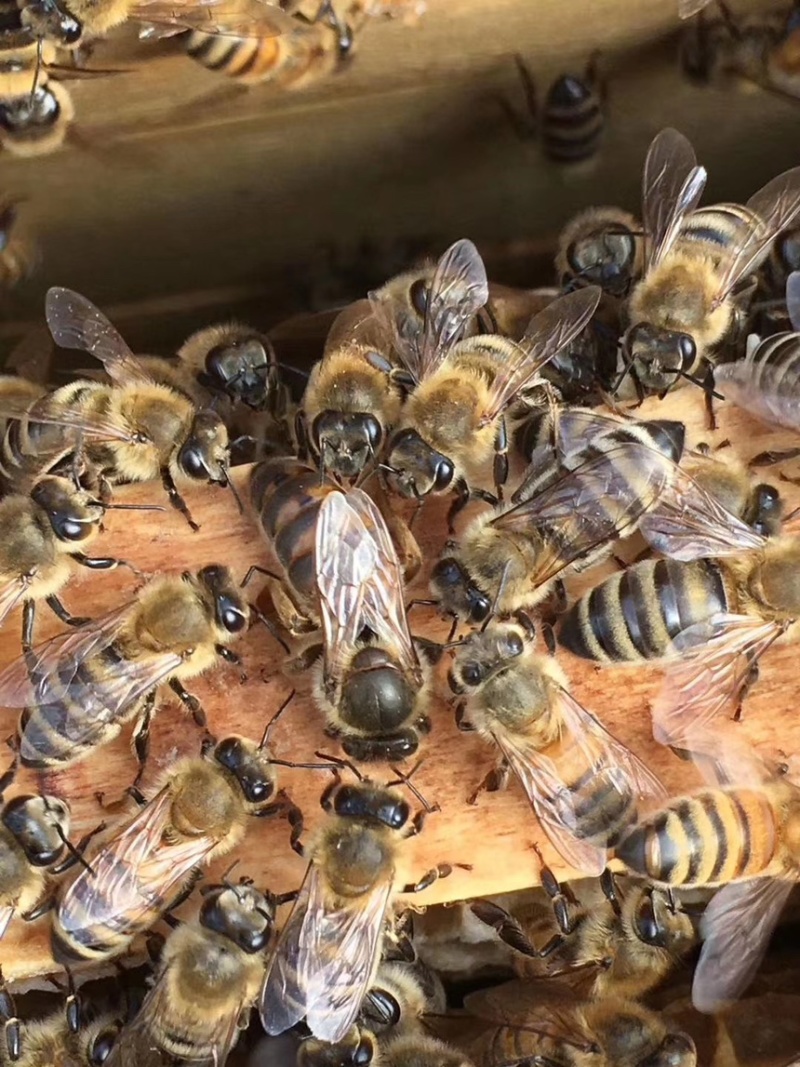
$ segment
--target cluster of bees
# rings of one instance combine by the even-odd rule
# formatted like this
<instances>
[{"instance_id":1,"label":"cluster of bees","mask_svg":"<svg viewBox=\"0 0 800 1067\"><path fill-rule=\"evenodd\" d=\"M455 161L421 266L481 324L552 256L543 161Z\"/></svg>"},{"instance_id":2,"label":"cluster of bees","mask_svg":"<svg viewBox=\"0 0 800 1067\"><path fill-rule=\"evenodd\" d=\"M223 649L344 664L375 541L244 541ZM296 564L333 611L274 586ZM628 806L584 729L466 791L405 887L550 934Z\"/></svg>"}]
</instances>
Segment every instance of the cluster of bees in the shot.
<instances>
[{"instance_id":1,"label":"cluster of bees","mask_svg":"<svg viewBox=\"0 0 800 1067\"><path fill-rule=\"evenodd\" d=\"M174 361L134 355L107 317L77 292L55 287L46 295L46 321L56 344L92 354L103 369L56 388L17 376L0 377L0 620L21 607L21 656L0 672L0 706L21 709L1 790L8 792L21 765L69 788L55 773L91 759L129 724L140 769L128 792L133 815L107 805L102 824L76 843L71 840L69 798L51 793L6 798L0 818L0 931L12 922L48 922L53 958L66 969L118 959L162 919L171 926L142 1005L119 1024L104 1013L87 1017L71 987L65 1011L38 1025L20 1021L9 990L0 990L0 1062L129 1065L225 1062L255 1005L267 1036L304 1028L297 1058L306 1067L378 1064L396 1067L607 1064L694 1067L693 1040L638 1001L700 943L693 981L694 1006L712 1013L748 988L800 869L800 786L789 761L745 743L734 719L761 655L789 630L800 612L800 543L781 522L781 497L727 453L688 449L681 421L635 417L642 398L703 388L711 422L719 394L770 423L798 431L795 381L800 360L800 274L793 272L800 232L800 167L776 177L746 203L699 206L707 176L685 136L668 128L655 137L645 157L641 221L617 208L594 208L573 219L561 234L555 289L516 291L490 284L475 245L460 239L433 263L400 275L337 314L295 409L268 337L239 325L213 326L190 337ZM451 1016L439 981L417 957L413 925L396 905L397 894L421 892L454 869L445 862L406 884L405 844L433 809L401 762L424 754L443 653L457 722L495 748L498 763L477 792L518 780L551 846L568 867L601 881L600 905L582 910L542 859L550 934L542 945L541 919L488 899L472 902L470 915L511 952L522 977L510 987L476 992ZM95 620L72 615L59 597L77 567L105 570L137 563L84 552L96 537L120 484L158 481L183 522L198 529L183 487L207 483L237 492L229 470L237 454L249 460L249 502L269 553L240 582L223 563L149 578L132 601ZM341 755L319 752L300 765L274 755L271 731L292 700L275 709L261 738L213 735L204 707L184 683L239 661L235 645L254 621L266 626L287 651L284 673L311 672L313 701ZM664 660L665 683L652 711L656 741L695 762L707 785L697 794L670 798L653 772L574 697L556 655L559 646L598 664ZM300 888L279 896L245 878L203 883L205 866L239 846L252 817L285 816L292 848L309 862ZM161 686L170 687L203 732L201 753L169 766L154 793L140 787ZM431 496L448 496L451 535L437 560L424 560L396 500L420 509ZM281 765L318 772L326 821L306 845L303 813L277 781ZM405 590L424 562L432 606L453 624L443 643L411 637ZM570 602L563 580L611 555L634 534L644 554ZM577 971L591 976L591 998L552 997L557 977ZM37 644L36 616L44 603L68 628ZM197 895L198 918L180 922L172 911ZM683 898L683 890L717 890L705 908ZM630 876L621 894L607 867L613 857ZM243 591L260 573L266 580L257 605Z\"/></svg>"}]
</instances>

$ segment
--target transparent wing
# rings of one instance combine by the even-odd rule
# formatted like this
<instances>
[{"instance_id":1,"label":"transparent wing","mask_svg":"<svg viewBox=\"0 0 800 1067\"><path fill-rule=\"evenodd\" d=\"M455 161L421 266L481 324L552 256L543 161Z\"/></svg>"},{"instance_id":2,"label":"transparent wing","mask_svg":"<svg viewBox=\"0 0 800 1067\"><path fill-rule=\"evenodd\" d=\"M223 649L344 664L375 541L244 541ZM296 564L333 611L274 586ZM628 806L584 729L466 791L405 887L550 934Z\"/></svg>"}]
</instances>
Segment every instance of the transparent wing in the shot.
<instances>
[{"instance_id":1,"label":"transparent wing","mask_svg":"<svg viewBox=\"0 0 800 1067\"><path fill-rule=\"evenodd\" d=\"M97 441L119 441L125 443L135 443L136 436L122 426L93 413L85 414L79 409L72 409L55 404L46 407L47 399L33 407L29 403L17 402L5 396L0 402L0 418L17 419L26 424L26 428L37 423L61 427L75 431L74 441L63 441L63 448L73 447L81 436Z\"/></svg>"},{"instance_id":2,"label":"transparent wing","mask_svg":"<svg viewBox=\"0 0 800 1067\"><path fill-rule=\"evenodd\" d=\"M287 33L297 33L303 26L278 6L263 0L170 0L140 0L132 7L129 18L148 24L139 36L150 38L168 36L186 29L191 29L219 35L268 38Z\"/></svg>"},{"instance_id":3,"label":"transparent wing","mask_svg":"<svg viewBox=\"0 0 800 1067\"><path fill-rule=\"evenodd\" d=\"M281 933L269 964L260 1002L261 1021L268 1035L281 1034L304 1018L315 1037L330 1042L340 1041L355 1021L373 975L392 889L392 873L350 907L334 908L318 865L312 863L291 914Z\"/></svg>"},{"instance_id":4,"label":"transparent wing","mask_svg":"<svg viewBox=\"0 0 800 1067\"><path fill-rule=\"evenodd\" d=\"M15 913L15 907L5 906L0 908L0 940L3 938Z\"/></svg>"},{"instance_id":5,"label":"transparent wing","mask_svg":"<svg viewBox=\"0 0 800 1067\"><path fill-rule=\"evenodd\" d=\"M476 247L470 240L461 239L449 247L439 260L429 290L419 351L417 367L410 369L418 382L430 375L441 363L454 343L460 339L471 318L486 304L489 294L485 267Z\"/></svg>"},{"instance_id":6,"label":"transparent wing","mask_svg":"<svg viewBox=\"0 0 800 1067\"><path fill-rule=\"evenodd\" d=\"M202 864L217 842L207 834L169 844L165 842L164 834L171 822L173 794L167 784L91 861L91 870L84 868L62 895L57 906L60 923L67 932L80 939L84 937L91 941L115 934L132 938L150 926L160 901L165 909L195 867Z\"/></svg>"},{"instance_id":7,"label":"transparent wing","mask_svg":"<svg viewBox=\"0 0 800 1067\"><path fill-rule=\"evenodd\" d=\"M114 326L88 299L69 289L56 287L48 289L45 304L46 319L54 340L63 347L83 350L93 355L102 362L111 379L119 384L135 382L151 381L126 343Z\"/></svg>"},{"instance_id":8,"label":"transparent wing","mask_svg":"<svg viewBox=\"0 0 800 1067\"><path fill-rule=\"evenodd\" d=\"M652 268L665 254L673 244L685 215L697 206L706 183L706 170L696 164L695 153L688 139L672 128L666 128L656 135L649 148L643 172L643 215L647 268Z\"/></svg>"},{"instance_id":9,"label":"transparent wing","mask_svg":"<svg viewBox=\"0 0 800 1067\"><path fill-rule=\"evenodd\" d=\"M736 708L753 667L763 653L784 631L785 627L778 623L761 621L750 616L720 613L705 622L687 628L677 635L671 647L676 656L667 663L664 681L652 707L654 737L659 743L693 749L686 741L693 731L707 726L720 716L730 717Z\"/></svg>"},{"instance_id":10,"label":"transparent wing","mask_svg":"<svg viewBox=\"0 0 800 1067\"><path fill-rule=\"evenodd\" d=\"M767 540L726 509L685 471L675 466L672 480L664 489L655 505L642 519L640 526L641 533L655 550L674 559L688 561L709 556L723 557L763 548Z\"/></svg>"},{"instance_id":11,"label":"transparent wing","mask_svg":"<svg viewBox=\"0 0 800 1067\"><path fill-rule=\"evenodd\" d=\"M789 274L786 284L786 301L788 314L792 328L795 332L800 332L800 271L794 271Z\"/></svg>"},{"instance_id":12,"label":"transparent wing","mask_svg":"<svg viewBox=\"0 0 800 1067\"><path fill-rule=\"evenodd\" d=\"M638 442L629 442L609 449L574 468L531 497L499 514L492 522L499 529L527 533L537 528L542 530L541 547L530 583L534 588L550 580L572 564L585 559L635 530L644 514L653 507L672 476L674 465L661 453Z\"/></svg>"},{"instance_id":13,"label":"transparent wing","mask_svg":"<svg viewBox=\"0 0 800 1067\"><path fill-rule=\"evenodd\" d=\"M489 408L481 417L481 423L485 425L493 421L527 388L536 383L541 368L579 335L588 324L598 305L602 290L596 286L588 286L558 298L533 317L519 345L510 348L511 356L502 363L491 386L491 402Z\"/></svg>"},{"instance_id":14,"label":"transparent wing","mask_svg":"<svg viewBox=\"0 0 800 1067\"><path fill-rule=\"evenodd\" d=\"M23 598L27 587L23 578L16 578L5 583L0 589L0 625L2 625L6 618L11 612L20 602Z\"/></svg>"},{"instance_id":15,"label":"transparent wing","mask_svg":"<svg viewBox=\"0 0 800 1067\"><path fill-rule=\"evenodd\" d=\"M706 1013L717 1013L739 998L749 985L762 960L794 882L768 878L730 884L720 889L706 908L700 926L703 945L693 979L692 1000L696 1010Z\"/></svg>"},{"instance_id":16,"label":"transparent wing","mask_svg":"<svg viewBox=\"0 0 800 1067\"><path fill-rule=\"evenodd\" d=\"M719 306L728 296L740 280L754 272L764 259L770 245L780 232L789 227L800 211L800 168L794 168L773 179L750 199L746 205L755 217L747 238L736 248L720 278L719 288L712 306Z\"/></svg>"},{"instance_id":17,"label":"transparent wing","mask_svg":"<svg viewBox=\"0 0 800 1067\"><path fill-rule=\"evenodd\" d=\"M678 5L678 9L679 17L683 19L689 18L697 14L709 4L712 0L679 0Z\"/></svg>"}]
</instances>

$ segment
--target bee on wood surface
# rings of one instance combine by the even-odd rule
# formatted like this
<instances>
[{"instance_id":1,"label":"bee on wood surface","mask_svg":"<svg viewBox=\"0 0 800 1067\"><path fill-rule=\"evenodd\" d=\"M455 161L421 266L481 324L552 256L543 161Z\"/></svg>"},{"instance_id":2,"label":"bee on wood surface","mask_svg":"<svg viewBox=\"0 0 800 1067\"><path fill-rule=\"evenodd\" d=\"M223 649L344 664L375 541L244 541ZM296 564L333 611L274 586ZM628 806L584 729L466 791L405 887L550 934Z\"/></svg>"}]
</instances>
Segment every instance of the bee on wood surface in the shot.
<instances>
[{"instance_id":1,"label":"bee on wood surface","mask_svg":"<svg viewBox=\"0 0 800 1067\"><path fill-rule=\"evenodd\" d=\"M179 1060L223 1067L242 1030L246 1029L264 974L265 954L273 929L278 899L246 883L205 886L198 920L181 924L170 934L164 946L153 987L147 995L136 1017L122 1029L105 1067L164 1067Z\"/></svg>"},{"instance_id":2,"label":"bee on wood surface","mask_svg":"<svg viewBox=\"0 0 800 1067\"><path fill-rule=\"evenodd\" d=\"M148 802L135 788L133 793L142 810L106 843L74 881L59 895L53 919L52 942L55 957L65 962L106 959L123 953L137 935L147 931L159 917L190 893L201 867L231 850L243 839L250 817L268 817L284 810L276 797L276 776L268 745L270 727L281 713L285 703L268 725L260 745L241 736L230 736L217 743L207 738L200 758L187 758L166 775L162 786Z\"/></svg>"},{"instance_id":3,"label":"bee on wood surface","mask_svg":"<svg viewBox=\"0 0 800 1067\"><path fill-rule=\"evenodd\" d=\"M697 165L691 143L674 129L664 129L651 142L644 168L643 203L646 261L644 276L635 286L628 301L629 328L625 336L626 364L637 391L665 392L687 375L697 381L696 373L714 363L716 349L737 325L739 291L764 261L776 236L790 225L800 210L800 168L783 173L750 198L746 205L720 204L700 209L696 208L707 179L705 169Z\"/></svg>"},{"instance_id":4,"label":"bee on wood surface","mask_svg":"<svg viewBox=\"0 0 800 1067\"><path fill-rule=\"evenodd\" d=\"M699 445L693 452L688 454L684 468L695 481L728 512L740 519L763 537L774 536L779 532L783 513L783 502L778 489L768 483L755 483L749 467L731 451L712 450Z\"/></svg>"},{"instance_id":5,"label":"bee on wood surface","mask_svg":"<svg viewBox=\"0 0 800 1067\"><path fill-rule=\"evenodd\" d=\"M185 690L182 682L224 662L240 662L229 646L248 628L249 610L227 568L215 565L197 571L154 578L139 593L136 600L100 619L42 643L0 672L0 706L23 708L18 727L19 756L23 765L40 769L60 769L88 756L99 746L115 738L127 721L138 720L134 742L140 765L146 760L149 727L159 685L166 682L202 726L206 718L198 699Z\"/></svg>"},{"instance_id":6,"label":"bee on wood surface","mask_svg":"<svg viewBox=\"0 0 800 1067\"><path fill-rule=\"evenodd\" d=\"M13 489L42 472L76 471L76 456L88 471L88 480L96 482L104 497L111 485L160 478L173 506L182 512L193 529L197 528L175 484L175 477L231 486L227 473L229 454L227 430L220 416L209 408L198 408L189 396L152 379L105 316L86 299L66 289L50 289L46 301L47 322L56 344L88 351L102 361L113 384L81 380L44 394L32 404L15 403L4 389L0 400L0 414L9 421L0 448L0 459L7 484Z\"/></svg>"},{"instance_id":7,"label":"bee on wood surface","mask_svg":"<svg viewBox=\"0 0 800 1067\"><path fill-rule=\"evenodd\" d=\"M457 710L457 720L463 729L467 723L500 750L501 761L467 802L473 804L480 790L503 788L512 772L519 781L547 836L566 864L586 873L600 875L606 867L609 850L637 817L638 798L665 798L662 784L628 748L619 742L569 692L568 681L552 657L534 653L532 624L495 622L480 632L473 634L457 647L449 676L450 689L464 697Z\"/></svg>"},{"instance_id":8,"label":"bee on wood surface","mask_svg":"<svg viewBox=\"0 0 800 1067\"><path fill-rule=\"evenodd\" d=\"M314 1037L331 1042L341 1041L356 1021L366 993L374 983L384 930L396 892L419 892L453 870L445 863L426 873L417 883L402 887L402 841L420 830L425 812L420 811L412 820L409 805L393 786L408 782L407 776L383 786L357 775L358 783L343 785L337 777L322 795L321 804L330 815L309 850L310 863L296 903L280 935L268 967L260 1002L261 1021L268 1035L280 1034L303 1019ZM297 819L292 846L305 855L300 839L303 823Z\"/></svg>"},{"instance_id":9,"label":"bee on wood surface","mask_svg":"<svg viewBox=\"0 0 800 1067\"><path fill-rule=\"evenodd\" d=\"M643 272L643 239L641 222L629 212L610 206L585 209L573 217L560 232L555 264L559 284L565 287L579 285L598 285L607 294L613 297L625 297Z\"/></svg>"}]
</instances>

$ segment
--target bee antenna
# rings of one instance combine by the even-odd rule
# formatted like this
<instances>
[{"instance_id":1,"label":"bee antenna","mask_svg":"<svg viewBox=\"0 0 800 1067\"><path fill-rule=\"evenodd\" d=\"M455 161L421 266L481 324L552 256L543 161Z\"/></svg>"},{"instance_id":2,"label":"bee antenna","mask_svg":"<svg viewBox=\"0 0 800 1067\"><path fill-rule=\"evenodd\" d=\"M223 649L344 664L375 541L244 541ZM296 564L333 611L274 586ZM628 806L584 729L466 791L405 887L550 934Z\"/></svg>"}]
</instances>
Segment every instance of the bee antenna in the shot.
<instances>
[{"instance_id":1,"label":"bee antenna","mask_svg":"<svg viewBox=\"0 0 800 1067\"><path fill-rule=\"evenodd\" d=\"M387 788L397 785L405 785L423 807L428 814L432 813L439 810L438 804L431 805L418 789L411 781L412 776L416 773L425 760L420 758L407 774L392 765L391 770L399 777L387 783Z\"/></svg>"},{"instance_id":2,"label":"bee antenna","mask_svg":"<svg viewBox=\"0 0 800 1067\"><path fill-rule=\"evenodd\" d=\"M265 728L259 747L259 751L263 750L268 747L271 732L275 724L294 698L296 694L296 690L294 688L269 720Z\"/></svg>"},{"instance_id":3,"label":"bee antenna","mask_svg":"<svg viewBox=\"0 0 800 1067\"><path fill-rule=\"evenodd\" d=\"M349 769L354 774L359 781L364 782L368 779L360 771L351 761L325 753L319 751L315 751L314 755L319 759L326 761L336 767Z\"/></svg>"},{"instance_id":4,"label":"bee antenna","mask_svg":"<svg viewBox=\"0 0 800 1067\"><path fill-rule=\"evenodd\" d=\"M680 377L699 387L705 392L711 396L719 400L724 401L725 397L702 380L681 369L676 369L676 374Z\"/></svg>"},{"instance_id":5,"label":"bee antenna","mask_svg":"<svg viewBox=\"0 0 800 1067\"><path fill-rule=\"evenodd\" d=\"M74 860L82 865L93 877L96 876L96 872L84 857L80 851L76 848L68 838L60 825L56 824L56 831L62 843L67 851Z\"/></svg>"},{"instance_id":6,"label":"bee antenna","mask_svg":"<svg viewBox=\"0 0 800 1067\"><path fill-rule=\"evenodd\" d=\"M93 500L88 503L93 506L97 506L107 510L129 510L152 511L165 511L164 506L160 505L134 504L114 504L112 503L104 504L100 501Z\"/></svg>"},{"instance_id":7,"label":"bee antenna","mask_svg":"<svg viewBox=\"0 0 800 1067\"><path fill-rule=\"evenodd\" d=\"M242 899L238 895L238 886L230 882L229 877L232 872L240 862L240 858L237 857L225 871L221 876L221 883L236 893L238 899Z\"/></svg>"},{"instance_id":8,"label":"bee antenna","mask_svg":"<svg viewBox=\"0 0 800 1067\"><path fill-rule=\"evenodd\" d=\"M510 566L510 560L506 560L503 569L498 587L490 610L482 624L480 632L483 633L486 629L495 615L497 606L500 601L506 584Z\"/></svg>"},{"instance_id":9,"label":"bee antenna","mask_svg":"<svg viewBox=\"0 0 800 1067\"><path fill-rule=\"evenodd\" d=\"M39 37L37 41L35 66L33 83L31 89L29 100L29 104L32 108L37 89L42 65L43 43L43 38Z\"/></svg>"},{"instance_id":10,"label":"bee antenna","mask_svg":"<svg viewBox=\"0 0 800 1067\"><path fill-rule=\"evenodd\" d=\"M298 367L278 361L274 361L273 365L279 368L290 372L306 380L308 380L310 376L309 372L305 371ZM272 348L272 352L274 353L274 348Z\"/></svg>"},{"instance_id":11,"label":"bee antenna","mask_svg":"<svg viewBox=\"0 0 800 1067\"><path fill-rule=\"evenodd\" d=\"M224 463L219 464L225 480L225 484L231 491L241 514L245 513L242 501L234 484L229 475L229 471L227 465Z\"/></svg>"}]
</instances>

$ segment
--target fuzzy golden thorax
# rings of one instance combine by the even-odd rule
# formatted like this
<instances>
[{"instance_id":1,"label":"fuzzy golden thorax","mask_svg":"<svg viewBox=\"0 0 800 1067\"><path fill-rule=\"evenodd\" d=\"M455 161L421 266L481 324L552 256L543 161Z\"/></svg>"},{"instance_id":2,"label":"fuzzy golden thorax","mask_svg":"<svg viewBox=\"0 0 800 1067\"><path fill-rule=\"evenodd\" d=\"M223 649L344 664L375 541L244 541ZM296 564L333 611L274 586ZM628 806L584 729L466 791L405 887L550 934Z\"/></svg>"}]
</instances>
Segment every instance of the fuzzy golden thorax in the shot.
<instances>
[{"instance_id":1,"label":"fuzzy golden thorax","mask_svg":"<svg viewBox=\"0 0 800 1067\"><path fill-rule=\"evenodd\" d=\"M401 404L401 394L386 373L371 364L368 359L372 349L357 344L347 344L329 353L314 366L304 393L302 406L310 425L321 412L330 411L345 413L369 413L377 415L386 431L398 421Z\"/></svg>"},{"instance_id":2,"label":"fuzzy golden thorax","mask_svg":"<svg viewBox=\"0 0 800 1067\"><path fill-rule=\"evenodd\" d=\"M345 902L354 901L368 893L384 878L394 879L397 836L395 832L385 827L372 826L351 818L335 818L322 828L312 847L312 861L320 866L322 874L332 896Z\"/></svg>"},{"instance_id":3,"label":"fuzzy golden thorax","mask_svg":"<svg viewBox=\"0 0 800 1067\"><path fill-rule=\"evenodd\" d=\"M699 355L716 345L725 335L731 324L732 313L730 302L725 300L719 307L712 307L720 289L717 263L709 256L700 255L695 251L675 250L643 278L631 295L629 306L629 319L632 324L647 323L662 329L689 334L695 339Z\"/></svg>"},{"instance_id":4,"label":"fuzzy golden thorax","mask_svg":"<svg viewBox=\"0 0 800 1067\"><path fill-rule=\"evenodd\" d=\"M68 0L64 5L69 13L83 25L83 40L105 36L108 31L121 24L128 18L132 5L130 0Z\"/></svg>"},{"instance_id":5,"label":"fuzzy golden thorax","mask_svg":"<svg viewBox=\"0 0 800 1067\"><path fill-rule=\"evenodd\" d=\"M736 565L744 569L745 581L744 594L755 601L755 610L766 617L778 620L792 621L800 617L800 537L783 537L769 543L759 557L747 557Z\"/></svg>"},{"instance_id":6,"label":"fuzzy golden thorax","mask_svg":"<svg viewBox=\"0 0 800 1067\"><path fill-rule=\"evenodd\" d=\"M239 824L244 816L241 792L232 776L217 764L200 758L188 760L174 772L170 779L172 831L183 837L208 836L221 842L230 835L234 839L226 843L226 849L237 843L244 831Z\"/></svg>"}]
</instances>

